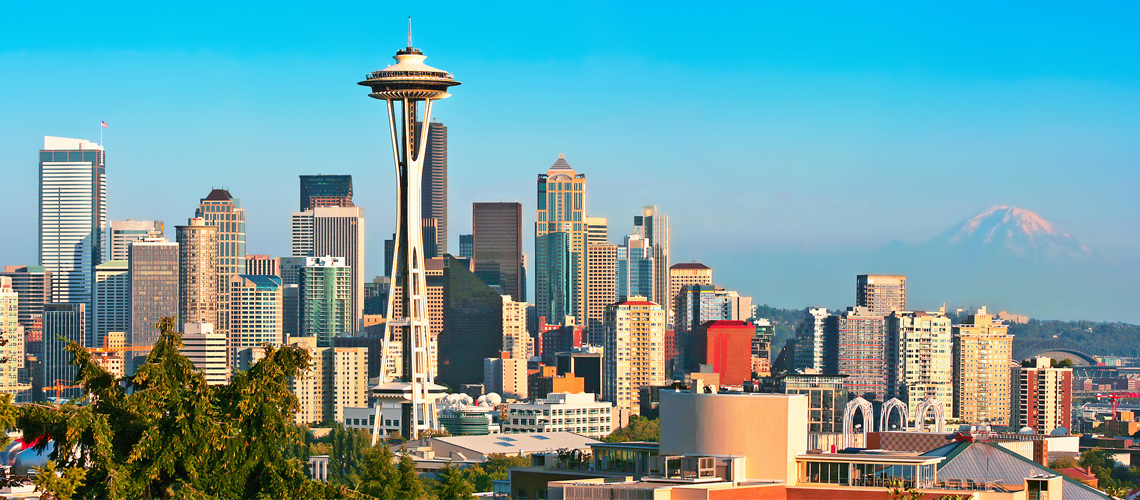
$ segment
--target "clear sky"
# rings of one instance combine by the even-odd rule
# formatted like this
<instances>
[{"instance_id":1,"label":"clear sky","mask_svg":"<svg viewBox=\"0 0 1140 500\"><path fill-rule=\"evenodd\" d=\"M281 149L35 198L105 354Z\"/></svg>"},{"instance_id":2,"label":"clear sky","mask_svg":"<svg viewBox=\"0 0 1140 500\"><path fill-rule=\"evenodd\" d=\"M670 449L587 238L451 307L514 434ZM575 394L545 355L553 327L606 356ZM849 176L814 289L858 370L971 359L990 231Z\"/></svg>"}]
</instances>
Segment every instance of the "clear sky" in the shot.
<instances>
[{"instance_id":1,"label":"clear sky","mask_svg":"<svg viewBox=\"0 0 1140 500\"><path fill-rule=\"evenodd\" d=\"M535 178L561 154L590 180L588 213L610 218L612 240L630 229L637 207L654 203L672 217L673 260L710 262L723 283L777 306L802 307L774 293L751 288L764 263L728 257L746 249L795 252L835 248L874 249L894 239L919 243L994 203L1032 209L1105 256L1128 257L1140 247L1140 168L1140 40L1135 25L1140 9L1134 3L956 2L936 6L928 2L648 2L546 3L409 2L398 10L385 3L206 2L11 2L0 8L0 163L6 184L0 264L35 263L37 156L44 134L98 140L99 121L105 119L110 218L162 219L170 226L182 224L212 187L227 187L247 208L249 253L287 254L289 212L297 209L298 174L353 174L357 202L368 211L368 275L382 273L382 242L394 226L392 162L382 105L355 82L390 63L393 52L405 45L405 16L413 16L415 45L428 55L427 63L453 73L462 84L434 115L449 127L451 247L457 252L459 234L469 232L471 201L522 201L528 229L533 227ZM852 282L833 283L820 300L850 295Z\"/></svg>"}]
</instances>

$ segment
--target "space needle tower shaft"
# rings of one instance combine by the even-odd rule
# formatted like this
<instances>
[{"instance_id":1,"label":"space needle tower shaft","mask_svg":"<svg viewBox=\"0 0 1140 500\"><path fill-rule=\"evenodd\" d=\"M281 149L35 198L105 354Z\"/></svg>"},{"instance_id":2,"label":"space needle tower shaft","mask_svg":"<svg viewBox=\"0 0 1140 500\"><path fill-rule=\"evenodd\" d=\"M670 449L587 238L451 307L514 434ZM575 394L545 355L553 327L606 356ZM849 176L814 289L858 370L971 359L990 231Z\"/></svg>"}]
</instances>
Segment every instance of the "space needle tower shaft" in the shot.
<instances>
[{"instance_id":1,"label":"space needle tower shaft","mask_svg":"<svg viewBox=\"0 0 1140 500\"><path fill-rule=\"evenodd\" d=\"M399 297L401 310L395 311L395 300L389 300L383 345L385 374L380 385L373 389L373 394L380 399L402 403L401 432L406 439L416 439L423 430L437 430L435 399L442 395L442 387L433 384L429 344L430 338L422 229L422 171L433 101L449 97L448 88L459 84L450 73L425 65L423 51L413 48L409 18L408 46L395 54L395 64L371 73L359 84L371 88L370 97L386 101L397 180L397 224L394 254L393 293L397 286L402 294L390 293L393 298ZM389 366L390 342L401 341L402 352L399 381L389 381L387 370ZM373 442L377 439L380 420L378 403Z\"/></svg>"}]
</instances>

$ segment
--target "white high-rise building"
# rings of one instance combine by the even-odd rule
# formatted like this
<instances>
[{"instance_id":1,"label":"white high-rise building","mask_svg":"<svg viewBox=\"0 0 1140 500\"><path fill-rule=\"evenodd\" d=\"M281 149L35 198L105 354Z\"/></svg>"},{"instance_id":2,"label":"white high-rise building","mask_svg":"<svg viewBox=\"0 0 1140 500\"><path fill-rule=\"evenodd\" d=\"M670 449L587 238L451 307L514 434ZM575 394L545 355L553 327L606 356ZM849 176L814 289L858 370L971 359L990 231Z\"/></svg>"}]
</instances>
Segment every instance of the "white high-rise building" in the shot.
<instances>
[{"instance_id":1,"label":"white high-rise building","mask_svg":"<svg viewBox=\"0 0 1140 500\"><path fill-rule=\"evenodd\" d=\"M318 207L311 210L292 213L292 257L311 257L326 256L341 257L350 268L351 280L351 308L353 315L350 332L358 332L363 313L364 297L365 220L363 208L353 207Z\"/></svg>"},{"instance_id":2,"label":"white high-rise building","mask_svg":"<svg viewBox=\"0 0 1140 500\"><path fill-rule=\"evenodd\" d=\"M131 311L130 313L131 283L129 274L128 261L124 260L112 260L98 265L95 269L95 290L93 304L93 337L95 341L94 345L99 346L103 345L103 338L110 332L126 332L130 330Z\"/></svg>"},{"instance_id":3,"label":"white high-rise building","mask_svg":"<svg viewBox=\"0 0 1140 500\"><path fill-rule=\"evenodd\" d=\"M502 314L503 342L502 350L511 352L512 358L527 359L527 341L530 337L527 331L527 303L514 301L509 295L503 295L503 310Z\"/></svg>"},{"instance_id":4,"label":"white high-rise building","mask_svg":"<svg viewBox=\"0 0 1140 500\"><path fill-rule=\"evenodd\" d=\"M803 317L796 330L795 357L795 368L799 369L812 370L819 374L824 368L824 344L825 324L829 313L825 307L806 309Z\"/></svg>"},{"instance_id":5,"label":"white high-rise building","mask_svg":"<svg viewBox=\"0 0 1140 500\"><path fill-rule=\"evenodd\" d=\"M128 248L131 242L147 238L161 238L165 237L163 221L154 221L129 219L124 221L109 221L109 237L108 260L126 260L128 256Z\"/></svg>"},{"instance_id":6,"label":"white high-rise building","mask_svg":"<svg viewBox=\"0 0 1140 500\"><path fill-rule=\"evenodd\" d=\"M228 382L230 372L227 362L227 340L225 334L215 332L212 323L185 323L183 329L183 342L184 346L181 351L203 374L209 385L220 385Z\"/></svg>"},{"instance_id":7,"label":"white high-rise building","mask_svg":"<svg viewBox=\"0 0 1140 500\"><path fill-rule=\"evenodd\" d=\"M45 136L44 149L39 152L40 181L39 204L39 264L51 273L52 299L57 303L79 303L90 304L94 290L94 269L102 260L106 246L106 179L103 146L85 140ZM87 339L90 345L91 325L89 315L84 322Z\"/></svg>"},{"instance_id":8,"label":"white high-rise building","mask_svg":"<svg viewBox=\"0 0 1140 500\"><path fill-rule=\"evenodd\" d=\"M888 356L888 397L897 397L911 409L927 398L933 397L943 404L945 416L954 415L953 392L952 324L943 311L923 312L895 311L886 317Z\"/></svg>"},{"instance_id":9,"label":"white high-rise building","mask_svg":"<svg viewBox=\"0 0 1140 500\"><path fill-rule=\"evenodd\" d=\"M281 346L285 341L283 333L283 299L281 278L276 276L258 275L238 275L230 277L230 328L228 334L231 359L237 359L237 353L245 348L260 347L266 344Z\"/></svg>"},{"instance_id":10,"label":"white high-rise building","mask_svg":"<svg viewBox=\"0 0 1140 500\"><path fill-rule=\"evenodd\" d=\"M610 305L605 312L605 340L602 373L603 399L614 403L617 408L628 411L632 415L640 414L640 388L644 386L664 385L666 378L664 344L666 313L660 305L638 296Z\"/></svg>"}]
</instances>

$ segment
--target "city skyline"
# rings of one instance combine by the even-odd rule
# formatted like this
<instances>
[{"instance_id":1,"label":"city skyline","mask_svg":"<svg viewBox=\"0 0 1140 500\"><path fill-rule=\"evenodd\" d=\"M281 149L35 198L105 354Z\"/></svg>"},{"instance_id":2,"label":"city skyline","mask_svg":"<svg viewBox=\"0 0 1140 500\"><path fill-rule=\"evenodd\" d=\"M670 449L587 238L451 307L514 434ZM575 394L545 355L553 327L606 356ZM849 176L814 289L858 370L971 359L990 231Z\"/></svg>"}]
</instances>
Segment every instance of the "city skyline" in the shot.
<instances>
[{"instance_id":1,"label":"city skyline","mask_svg":"<svg viewBox=\"0 0 1140 500\"><path fill-rule=\"evenodd\" d=\"M990 7L980 18L916 7L880 7L845 20L843 7L824 15L772 7L742 8L739 17L699 12L693 21L665 10L636 14L602 6L582 12L515 12L495 19L490 30L463 11L414 16L416 41L441 66L465 75L465 97L435 115L450 129L450 248L469 230L472 201L522 201L525 229L533 225L533 178L561 154L592 181L587 215L623 221L653 203L673 219L673 262L700 261L723 271L721 285L755 296L758 302L787 307L850 305L843 282L814 280L819 295L804 302L791 290L772 290L757 283L770 269L740 251L816 250L842 243L858 250L874 250L895 239L918 244L993 203L1032 209L1106 256L1125 260L1140 244L1139 212L1128 196L1139 174L1129 167L1136 156L1137 65L1126 55L1127 12L1083 12L1075 17L1054 6L1036 6L1028 18L1016 6ZM342 82L386 61L385 45L356 42L380 32L398 46L401 15L373 15L354 35L341 12L272 46L234 36L202 37L226 26L185 19L161 34L143 26L155 10L117 19L118 7L88 11L96 23L49 40L30 36L27 27L5 24L0 63L28 77L0 83L0 90L25 98L10 104L5 133L0 134L0 164L16 185L35 185L34 153L45 134L97 140L98 120L106 120L108 220L140 219L182 222L213 187L227 187L248 212L248 253L286 256L297 175L351 174L357 183L357 201L377 222L394 219L385 125L376 109L358 106L358 90ZM747 90L720 114L673 99L693 74L746 82ZM35 266L34 216L7 217L0 228L29 242L0 250L0 263ZM575 105L582 91L602 91L618 69L624 85L639 86L637 98L598 96L611 110L597 115ZM376 223L368 233L365 281L383 272L383 240L392 228ZM67 93L49 65L100 75L88 90ZM578 36L550 42L538 33L551 15ZM916 308L935 308L936 285L915 280ZM166 79L172 72L201 85L186 85L173 100ZM504 93L535 103L532 109L502 110ZM302 19L288 12L272 12L266 24L299 25ZM263 76L284 70L293 77L266 91ZM509 137L518 153L504 159L494 144ZM852 188L894 190L869 202ZM29 188L12 193L17 206L35 204ZM686 195L714 195L718 204L689 204ZM192 143L196 155L169 155L165 150ZM1093 320L1135 319L1123 310ZM738 214L735 221L719 221L719 209ZM685 141L680 130L695 127L697 140ZM862 266L857 272L906 272ZM1020 311L1043 317L1065 316L1044 311ZM610 111L628 118L609 124ZM346 33L304 46L335 31ZM536 256L524 234L529 262ZM982 296L969 305L994 302Z\"/></svg>"}]
</instances>

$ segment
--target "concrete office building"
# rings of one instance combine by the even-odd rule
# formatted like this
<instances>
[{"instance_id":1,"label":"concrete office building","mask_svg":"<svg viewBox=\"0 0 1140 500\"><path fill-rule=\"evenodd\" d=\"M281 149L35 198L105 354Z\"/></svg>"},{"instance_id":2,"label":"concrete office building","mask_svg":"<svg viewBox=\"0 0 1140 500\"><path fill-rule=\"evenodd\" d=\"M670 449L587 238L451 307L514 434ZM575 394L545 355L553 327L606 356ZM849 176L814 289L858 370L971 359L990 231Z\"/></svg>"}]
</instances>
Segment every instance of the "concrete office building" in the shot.
<instances>
[{"instance_id":1,"label":"concrete office building","mask_svg":"<svg viewBox=\"0 0 1140 500\"><path fill-rule=\"evenodd\" d=\"M462 234L459 237L460 250L459 248L459 257L461 258L474 259L474 234Z\"/></svg>"},{"instance_id":2,"label":"concrete office building","mask_svg":"<svg viewBox=\"0 0 1140 500\"><path fill-rule=\"evenodd\" d=\"M281 276L281 258L277 257L272 257L268 255L246 255L247 274L254 275L266 275Z\"/></svg>"},{"instance_id":3,"label":"concrete office building","mask_svg":"<svg viewBox=\"0 0 1140 500\"><path fill-rule=\"evenodd\" d=\"M917 404L930 397L935 398L944 405L946 416L953 415L953 376L951 320L945 316L944 311L932 312L921 312L895 311L886 317L888 354L888 374L887 387L888 397L896 397L910 408L915 408Z\"/></svg>"},{"instance_id":4,"label":"concrete office building","mask_svg":"<svg viewBox=\"0 0 1140 500\"><path fill-rule=\"evenodd\" d=\"M505 399L522 401L528 398L529 381L527 371L527 360L523 358L513 358L510 352L504 351L497 357L483 359L484 374L483 383L487 391L499 394Z\"/></svg>"},{"instance_id":5,"label":"concrete office building","mask_svg":"<svg viewBox=\"0 0 1140 500\"><path fill-rule=\"evenodd\" d=\"M15 395L14 400L20 402L31 401L31 384L20 384L20 372L25 369L25 335L24 328L19 321L19 297L12 285L12 278L0 276L0 341L0 358L6 361L0 364L0 392Z\"/></svg>"},{"instance_id":6,"label":"concrete office building","mask_svg":"<svg viewBox=\"0 0 1140 500\"><path fill-rule=\"evenodd\" d=\"M128 260L111 260L95 266L95 285L92 306L93 336L96 341L96 345L102 345L102 339L108 332L125 332L129 330L131 315L129 307L130 303L130 281Z\"/></svg>"},{"instance_id":7,"label":"concrete office building","mask_svg":"<svg viewBox=\"0 0 1140 500\"><path fill-rule=\"evenodd\" d=\"M365 218L363 209L358 207L319 207L309 211L292 213L292 257L308 257L329 256L343 258L350 271L351 281L351 303L352 319L347 331L354 332L359 331L359 323L363 315L364 299Z\"/></svg>"},{"instance_id":8,"label":"concrete office building","mask_svg":"<svg viewBox=\"0 0 1140 500\"><path fill-rule=\"evenodd\" d=\"M600 244L608 243L608 220L604 217L585 217L586 237L585 245Z\"/></svg>"},{"instance_id":9,"label":"concrete office building","mask_svg":"<svg viewBox=\"0 0 1140 500\"><path fill-rule=\"evenodd\" d=\"M229 278L234 275L246 274L245 256L246 252L246 238L245 215L239 199L233 198L226 189L213 189L206 198L202 199L194 217L204 219L205 224L217 227L216 280L217 300L216 305L215 331L229 335Z\"/></svg>"},{"instance_id":10,"label":"concrete office building","mask_svg":"<svg viewBox=\"0 0 1140 500\"><path fill-rule=\"evenodd\" d=\"M868 307L849 307L843 314L827 316L824 331L825 345L834 346L825 353L824 372L845 374L844 387L848 393L868 400L887 401L888 348L885 318L872 313Z\"/></svg>"},{"instance_id":11,"label":"concrete office building","mask_svg":"<svg viewBox=\"0 0 1140 500\"><path fill-rule=\"evenodd\" d=\"M178 321L182 323L206 323L214 325L218 318L219 301L225 296L219 293L218 284L219 261L218 248L218 227L206 223L205 218L190 218L187 225L176 226L176 236L178 244L179 282L179 292ZM219 334L225 336L226 332L220 330Z\"/></svg>"},{"instance_id":12,"label":"concrete office building","mask_svg":"<svg viewBox=\"0 0 1140 500\"><path fill-rule=\"evenodd\" d=\"M63 386L72 386L76 376L77 367L71 363L73 357L65 349L69 342L75 342L86 348L86 303L70 303L66 304L52 303L45 305L42 313L43 327L43 358L41 364L43 374L41 379L47 394L47 388L58 383ZM81 395L81 388L71 388L60 391L63 398L75 398Z\"/></svg>"},{"instance_id":13,"label":"concrete office building","mask_svg":"<svg viewBox=\"0 0 1140 500\"><path fill-rule=\"evenodd\" d=\"M669 277L670 243L670 230L668 216L661 214L656 206L643 206L641 214L634 217L634 232L644 240L654 263L653 273L653 293L646 297L651 301L665 306L669 297L670 288L668 282Z\"/></svg>"},{"instance_id":14,"label":"concrete office building","mask_svg":"<svg viewBox=\"0 0 1140 500\"><path fill-rule=\"evenodd\" d=\"M228 336L228 342L231 359L236 359L237 352L249 347L259 347L268 344L276 347L282 345L285 340L283 333L283 296L281 280L278 276L252 275L237 275L230 278L230 306L231 326Z\"/></svg>"},{"instance_id":15,"label":"concrete office building","mask_svg":"<svg viewBox=\"0 0 1140 500\"><path fill-rule=\"evenodd\" d=\"M857 275L856 306L869 308L872 314L885 317L894 311L906 311L906 275Z\"/></svg>"},{"instance_id":16,"label":"concrete office building","mask_svg":"<svg viewBox=\"0 0 1140 500\"><path fill-rule=\"evenodd\" d=\"M618 246L603 242L598 242L587 245L586 302L586 319L585 330L587 343L600 346L604 341L604 314L606 307L617 300L617 286Z\"/></svg>"},{"instance_id":17,"label":"concrete office building","mask_svg":"<svg viewBox=\"0 0 1140 500\"><path fill-rule=\"evenodd\" d=\"M995 316L987 313L986 308L982 307L974 314L968 316L966 322L952 327L953 347L953 402L954 416L965 423L1009 426L1012 412L1011 401L1011 370L1013 336L1008 334L1008 326Z\"/></svg>"},{"instance_id":18,"label":"concrete office building","mask_svg":"<svg viewBox=\"0 0 1140 500\"><path fill-rule=\"evenodd\" d=\"M548 322L560 322L567 316L575 316L577 324L584 324L585 292L583 278L585 263L585 250L586 230L584 218L586 203L586 177L572 169L562 154L547 172L538 176L538 198L536 220L536 306L538 315L547 317Z\"/></svg>"},{"instance_id":19,"label":"concrete office building","mask_svg":"<svg viewBox=\"0 0 1140 500\"><path fill-rule=\"evenodd\" d=\"M352 199L353 194L352 175L300 175L300 192L299 211L305 211L320 207L350 207L354 206Z\"/></svg>"},{"instance_id":20,"label":"concrete office building","mask_svg":"<svg viewBox=\"0 0 1140 500\"><path fill-rule=\"evenodd\" d=\"M104 147L85 140L45 136L43 149L39 151L39 264L51 273L52 300L58 303L81 303L90 304L94 290L94 267L101 263L107 246L106 185ZM84 320L85 335L90 342L91 317ZM84 313L91 314L89 307Z\"/></svg>"},{"instance_id":21,"label":"concrete office building","mask_svg":"<svg viewBox=\"0 0 1140 500\"><path fill-rule=\"evenodd\" d=\"M1066 429L1066 434L1071 433L1072 417L1072 369L1067 367L1053 367L1051 358L1037 357L1032 360L1030 365L1015 369L1018 377L1013 396L1017 410L1015 423L1017 427L1030 427L1038 434L1049 434L1060 428Z\"/></svg>"},{"instance_id":22,"label":"concrete office building","mask_svg":"<svg viewBox=\"0 0 1140 500\"><path fill-rule=\"evenodd\" d=\"M51 287L51 272L42 266L4 266L0 276L11 278L12 290L19 295L19 321L27 333L37 325L32 316L41 314L45 304L52 302Z\"/></svg>"},{"instance_id":23,"label":"concrete office building","mask_svg":"<svg viewBox=\"0 0 1140 500\"><path fill-rule=\"evenodd\" d=\"M344 422L344 408L368 406L368 384L367 347L318 347L316 339L309 337L293 338L294 344L309 351L311 358L310 369L300 374L291 381L292 389L299 402L299 410L295 418L297 424L308 424L329 421Z\"/></svg>"},{"instance_id":24,"label":"concrete office building","mask_svg":"<svg viewBox=\"0 0 1140 500\"><path fill-rule=\"evenodd\" d=\"M183 347L180 352L189 359L198 370L202 372L209 385L219 385L229 383L230 370L228 362L227 341L225 335L215 332L212 323L183 323Z\"/></svg>"},{"instance_id":25,"label":"concrete office building","mask_svg":"<svg viewBox=\"0 0 1140 500\"><path fill-rule=\"evenodd\" d=\"M161 318L168 317L177 317L179 308L179 244L155 237L133 242L129 247L129 257L128 261L130 285L130 328L127 332L126 342L133 347L153 346L160 333L156 326ZM147 356L147 351L133 351L133 360L128 360L128 373L133 373L138 364Z\"/></svg>"},{"instance_id":26,"label":"concrete office building","mask_svg":"<svg viewBox=\"0 0 1140 500\"><path fill-rule=\"evenodd\" d=\"M808 431L812 433L839 433L843 431L843 419L848 399L848 393L845 386L846 375L838 374L820 374L787 373L774 377L761 378L759 392L785 394L802 394L808 396L808 410L807 415Z\"/></svg>"},{"instance_id":27,"label":"concrete office building","mask_svg":"<svg viewBox=\"0 0 1140 500\"><path fill-rule=\"evenodd\" d=\"M487 285L500 287L502 295L510 295L516 302L526 302L525 289L522 272L522 204L517 202L481 203L473 203L472 209L474 266L475 272Z\"/></svg>"},{"instance_id":28,"label":"concrete office building","mask_svg":"<svg viewBox=\"0 0 1140 500\"><path fill-rule=\"evenodd\" d=\"M603 399L614 403L616 407L635 415L640 413L640 387L664 385L666 378L664 352L665 312L661 306L642 297L631 297L611 305L605 312L605 336L603 368Z\"/></svg>"},{"instance_id":29,"label":"concrete office building","mask_svg":"<svg viewBox=\"0 0 1140 500\"><path fill-rule=\"evenodd\" d=\"M752 379L751 343L756 331L755 325L746 321L712 320L703 323L694 330L693 337L693 358L696 365L706 365L714 372L719 374L721 386L739 386Z\"/></svg>"},{"instance_id":30,"label":"concrete office building","mask_svg":"<svg viewBox=\"0 0 1140 500\"><path fill-rule=\"evenodd\" d=\"M713 286L713 270L707 266L694 262L692 263L680 263L670 266L668 279L669 289L669 303L663 305L668 311L669 318L667 328L676 329L676 324L678 320L675 316L678 305L678 299L684 287L700 285Z\"/></svg>"},{"instance_id":31,"label":"concrete office building","mask_svg":"<svg viewBox=\"0 0 1140 500\"><path fill-rule=\"evenodd\" d=\"M129 219L124 221L109 221L109 240L107 260L128 260L128 247L131 242L146 238L165 238L165 229L163 221L154 221Z\"/></svg>"},{"instance_id":32,"label":"concrete office building","mask_svg":"<svg viewBox=\"0 0 1140 500\"><path fill-rule=\"evenodd\" d=\"M318 346L323 347L331 345L332 338L349 334L352 323L353 313L351 306L352 291L351 270L346 264L345 258L337 257L305 257L305 266L301 269L300 302L300 337L315 337Z\"/></svg>"},{"instance_id":33,"label":"concrete office building","mask_svg":"<svg viewBox=\"0 0 1140 500\"><path fill-rule=\"evenodd\" d=\"M435 253L425 253L425 258L440 257L448 252L447 240L448 230L448 134L447 127L438 121L430 121L425 148L421 184L421 216L425 219L432 219L430 226L435 229L431 246L435 249Z\"/></svg>"},{"instance_id":34,"label":"concrete office building","mask_svg":"<svg viewBox=\"0 0 1140 500\"><path fill-rule=\"evenodd\" d=\"M596 401L596 395L591 393L574 394L562 392L554 392L546 395L544 399L536 399L531 403L508 403L508 418L502 425L504 433L570 432L597 439L602 439L614 431L613 404L608 402Z\"/></svg>"}]
</instances>

